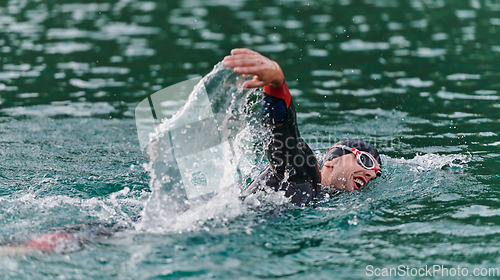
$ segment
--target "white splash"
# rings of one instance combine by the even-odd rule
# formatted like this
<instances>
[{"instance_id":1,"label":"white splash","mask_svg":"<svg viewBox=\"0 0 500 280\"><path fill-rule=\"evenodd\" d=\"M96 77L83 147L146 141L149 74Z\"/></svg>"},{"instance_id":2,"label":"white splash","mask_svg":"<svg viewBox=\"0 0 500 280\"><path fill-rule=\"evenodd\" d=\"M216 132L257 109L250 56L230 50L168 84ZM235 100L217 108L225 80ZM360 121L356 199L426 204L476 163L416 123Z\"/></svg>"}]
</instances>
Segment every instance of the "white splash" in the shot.
<instances>
[{"instance_id":1,"label":"white splash","mask_svg":"<svg viewBox=\"0 0 500 280\"><path fill-rule=\"evenodd\" d=\"M433 170L440 169L446 166L463 168L463 164L468 163L471 159L470 155L460 154L441 155L437 154L427 154L423 155L417 155L412 159L395 159L396 162L409 166L411 171L418 172L428 171Z\"/></svg>"},{"instance_id":2,"label":"white splash","mask_svg":"<svg viewBox=\"0 0 500 280\"><path fill-rule=\"evenodd\" d=\"M225 224L234 217L244 213L248 207L240 198L240 192L247 178L255 178L260 172L259 165L263 160L264 148L257 144L265 133L265 129L260 120L260 105L258 118L250 107L260 104L261 95L255 95L255 90L242 90L241 85L248 77L242 77L220 63L194 87L185 104L179 110L156 127L156 133L146 149L151 161L143 166L150 174L151 179L149 184L152 193L145 203L140 220L135 226L137 230L151 232L180 232L196 230L210 230L210 226ZM212 133L211 119L216 121L217 129ZM192 176L198 173L198 181ZM221 156L221 148L225 154Z\"/></svg>"}]
</instances>

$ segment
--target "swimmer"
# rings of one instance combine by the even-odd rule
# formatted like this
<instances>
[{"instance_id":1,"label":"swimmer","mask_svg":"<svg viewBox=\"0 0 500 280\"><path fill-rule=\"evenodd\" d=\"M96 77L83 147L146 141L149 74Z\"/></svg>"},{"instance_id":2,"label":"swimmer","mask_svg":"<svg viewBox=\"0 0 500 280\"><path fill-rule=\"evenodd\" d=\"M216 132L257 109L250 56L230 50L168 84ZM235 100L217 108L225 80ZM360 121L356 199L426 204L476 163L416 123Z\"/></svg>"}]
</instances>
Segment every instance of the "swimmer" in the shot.
<instances>
[{"instance_id":1,"label":"swimmer","mask_svg":"<svg viewBox=\"0 0 500 280\"><path fill-rule=\"evenodd\" d=\"M381 175L381 159L377 151L371 144L356 140L346 140L335 143L328 151L323 160L323 166L321 167L313 152L301 138L297 127L295 110L289 90L281 67L275 62L257 52L247 49L233 49L230 56L224 58L225 66L232 67L235 73L252 76L252 80L246 81L241 87L246 88L257 88L264 87L265 96L264 101L264 112L270 126L272 135L267 150L267 156L271 165L242 193L243 197L264 189L269 188L279 191L283 191L293 204L301 206L308 204L321 193L333 194L339 191L352 191L363 188L371 181Z\"/></svg>"},{"instance_id":2,"label":"swimmer","mask_svg":"<svg viewBox=\"0 0 500 280\"><path fill-rule=\"evenodd\" d=\"M132 229L132 223L120 223L114 222L110 223L94 221L82 221L81 223L75 224L71 224L60 227L53 228L37 237L25 242L17 243L8 242L0 246L0 257L4 256L21 255L30 255L42 253L49 253L68 254L82 250L87 242L106 239L116 233ZM141 217L133 217L130 222L137 222Z\"/></svg>"},{"instance_id":3,"label":"swimmer","mask_svg":"<svg viewBox=\"0 0 500 280\"><path fill-rule=\"evenodd\" d=\"M354 140L346 140L338 142L331 147L325 155L322 168L313 152L300 137L296 122L295 109L282 70L277 63L254 51L247 49L235 49L224 59L226 67L234 67L234 72L241 74L254 76L252 80L245 82L241 87L248 88L258 88L263 87L266 94L264 101L264 108L272 133L267 152L270 165L242 194L243 198L259 190L269 187L277 191L283 191L292 203L301 206L307 204L322 192L332 194L338 191L353 191L364 187L371 181L381 174L381 159L376 149L366 142ZM107 237L117 232L129 229L131 227L113 223L87 223L52 230L44 235L30 241L18 244L8 244L0 247L0 255L33 254L42 252L49 253L57 252L63 254L81 250L84 243L99 237ZM133 222L137 221L141 217L136 217Z\"/></svg>"}]
</instances>

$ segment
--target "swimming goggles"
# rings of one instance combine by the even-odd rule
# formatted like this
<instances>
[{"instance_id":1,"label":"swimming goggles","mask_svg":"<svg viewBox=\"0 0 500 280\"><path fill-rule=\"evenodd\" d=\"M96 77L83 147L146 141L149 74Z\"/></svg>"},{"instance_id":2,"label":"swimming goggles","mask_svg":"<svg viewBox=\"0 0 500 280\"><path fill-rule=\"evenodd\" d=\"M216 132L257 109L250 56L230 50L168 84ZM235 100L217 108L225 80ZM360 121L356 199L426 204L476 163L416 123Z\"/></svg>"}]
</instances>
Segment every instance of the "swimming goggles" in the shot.
<instances>
[{"instance_id":1,"label":"swimming goggles","mask_svg":"<svg viewBox=\"0 0 500 280\"><path fill-rule=\"evenodd\" d=\"M351 152L355 155L356 160L359 165L368 170L374 170L376 174L376 176L381 176L381 170L379 170L375 167L375 163L373 159L370 155L369 153L353 148L349 147L345 145L335 145L330 148L331 149L338 148Z\"/></svg>"}]
</instances>

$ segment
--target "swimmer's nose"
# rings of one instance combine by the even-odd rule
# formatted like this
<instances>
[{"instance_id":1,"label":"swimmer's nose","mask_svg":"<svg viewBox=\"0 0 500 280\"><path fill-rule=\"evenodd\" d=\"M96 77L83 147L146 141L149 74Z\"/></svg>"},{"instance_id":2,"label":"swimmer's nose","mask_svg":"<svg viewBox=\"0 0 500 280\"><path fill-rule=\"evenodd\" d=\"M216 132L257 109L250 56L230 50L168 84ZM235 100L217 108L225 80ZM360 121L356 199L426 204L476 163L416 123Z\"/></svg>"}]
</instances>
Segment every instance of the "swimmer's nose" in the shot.
<instances>
[{"instance_id":1,"label":"swimmer's nose","mask_svg":"<svg viewBox=\"0 0 500 280\"><path fill-rule=\"evenodd\" d=\"M364 173L364 174L368 181L372 180L376 178L376 172L373 170L366 170Z\"/></svg>"}]
</instances>

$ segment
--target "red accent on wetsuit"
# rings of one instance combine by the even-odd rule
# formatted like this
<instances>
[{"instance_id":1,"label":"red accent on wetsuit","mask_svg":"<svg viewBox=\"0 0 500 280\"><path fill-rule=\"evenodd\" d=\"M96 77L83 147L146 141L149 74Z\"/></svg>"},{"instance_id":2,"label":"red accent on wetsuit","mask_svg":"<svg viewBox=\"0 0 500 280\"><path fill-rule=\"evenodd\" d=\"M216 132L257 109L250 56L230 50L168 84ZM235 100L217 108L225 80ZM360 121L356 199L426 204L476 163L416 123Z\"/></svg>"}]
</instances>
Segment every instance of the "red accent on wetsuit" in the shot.
<instances>
[{"instance_id":1,"label":"red accent on wetsuit","mask_svg":"<svg viewBox=\"0 0 500 280\"><path fill-rule=\"evenodd\" d=\"M287 107L288 108L289 108L291 101L291 96L290 92L286 83L286 81L284 81L283 85L277 88L273 87L269 85L264 86L264 92L269 95L275 97L280 98L285 100Z\"/></svg>"},{"instance_id":2,"label":"red accent on wetsuit","mask_svg":"<svg viewBox=\"0 0 500 280\"><path fill-rule=\"evenodd\" d=\"M48 234L30 241L25 243L25 244L29 246L34 247L39 250L45 252L53 252L59 244L59 246L67 244L67 242L71 241L75 238L74 237L68 234L60 233L57 233L53 234Z\"/></svg>"}]
</instances>

